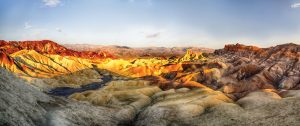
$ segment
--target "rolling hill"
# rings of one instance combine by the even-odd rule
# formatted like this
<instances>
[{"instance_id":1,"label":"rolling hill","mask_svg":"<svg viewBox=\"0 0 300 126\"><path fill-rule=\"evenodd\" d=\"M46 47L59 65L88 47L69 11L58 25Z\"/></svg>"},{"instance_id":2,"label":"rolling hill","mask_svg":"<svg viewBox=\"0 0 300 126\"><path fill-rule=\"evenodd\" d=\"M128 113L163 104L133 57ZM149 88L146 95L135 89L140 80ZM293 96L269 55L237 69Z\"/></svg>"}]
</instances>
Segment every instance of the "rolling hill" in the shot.
<instances>
[{"instance_id":1,"label":"rolling hill","mask_svg":"<svg viewBox=\"0 0 300 126\"><path fill-rule=\"evenodd\" d=\"M24 106L20 105L17 109L6 109L12 102L7 102L1 106L1 110L10 110L5 112L11 119L1 120L0 124L19 124L13 120L18 120L29 125L40 125L45 121L57 126L58 121L64 124L73 125L100 125L104 122L113 125L145 125L149 124L160 125L206 125L210 124L219 125L265 125L279 123L294 125L299 123L299 108L297 104L299 100L300 78L300 45L290 43L267 48L237 44L226 45L222 48L210 53L204 53L194 49L180 49L178 53L171 49L152 49L153 53L147 49L134 49L127 47L116 47L105 50L86 51L90 48L84 48L85 51L75 51L48 40L38 41L10 42L0 41L0 66L6 69L0 69L1 76L0 80L1 92L0 98L6 101L10 99L25 102ZM41 115L37 117L27 110L35 106L40 107L36 110ZM16 113L25 118L26 114L31 116L26 120L15 119ZM121 54L122 50L133 51L128 57L123 57L127 53ZM13 90L23 93L31 91L21 96ZM42 103L40 97L46 98ZM97 117L105 118L99 121ZM164 50L169 50L162 54ZM33 97L28 99L26 96ZM77 101L85 101L84 103ZM15 75L10 74L9 71Z\"/></svg>"}]
</instances>

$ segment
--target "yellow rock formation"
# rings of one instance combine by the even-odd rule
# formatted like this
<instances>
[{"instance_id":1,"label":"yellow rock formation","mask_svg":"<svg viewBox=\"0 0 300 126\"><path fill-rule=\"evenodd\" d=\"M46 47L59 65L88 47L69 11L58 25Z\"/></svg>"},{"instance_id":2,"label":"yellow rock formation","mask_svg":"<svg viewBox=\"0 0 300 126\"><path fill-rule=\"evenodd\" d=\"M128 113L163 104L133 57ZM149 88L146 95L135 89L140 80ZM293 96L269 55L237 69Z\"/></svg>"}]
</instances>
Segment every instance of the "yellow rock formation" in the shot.
<instances>
[{"instance_id":1,"label":"yellow rock formation","mask_svg":"<svg viewBox=\"0 0 300 126\"><path fill-rule=\"evenodd\" d=\"M127 77L134 77L155 76L159 76L164 73L168 73L174 71L183 71L182 63L185 62L185 65L188 61L205 60L201 53L194 53L188 50L185 56L181 58L176 59L177 61L175 62L169 59L156 58L132 59L109 59L111 58L95 60L86 59L70 56L65 56L46 54L41 54L33 50L25 50L25 49L6 56L9 58L8 63L1 63L2 68L3 66L24 78L31 81L41 78L51 78L49 79L43 79L44 84L48 84L51 88L52 87L68 86L67 82L72 82L65 79L68 78L70 74L79 71L86 69L90 69L95 67L100 69L104 69ZM199 72L194 73L186 76L186 79L182 82L193 80L192 78L197 75L199 77ZM69 87L77 87L73 82L69 84ZM51 81L51 79L60 80L65 80L64 82L56 81ZM83 78L85 76L76 76L79 78ZM82 85L84 83L78 83L78 85ZM64 79L58 79L60 76ZM85 81L88 82L93 82L91 81Z\"/></svg>"}]
</instances>

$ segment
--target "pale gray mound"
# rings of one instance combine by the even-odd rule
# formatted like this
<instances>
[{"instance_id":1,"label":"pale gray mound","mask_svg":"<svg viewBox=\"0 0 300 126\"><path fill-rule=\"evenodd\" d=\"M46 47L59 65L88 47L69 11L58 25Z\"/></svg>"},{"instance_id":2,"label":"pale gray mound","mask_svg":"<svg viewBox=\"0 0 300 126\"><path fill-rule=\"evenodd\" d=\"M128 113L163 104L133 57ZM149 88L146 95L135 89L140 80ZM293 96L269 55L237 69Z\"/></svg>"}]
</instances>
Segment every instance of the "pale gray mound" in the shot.
<instances>
[{"instance_id":1,"label":"pale gray mound","mask_svg":"<svg viewBox=\"0 0 300 126\"><path fill-rule=\"evenodd\" d=\"M257 91L259 92L253 92L241 99L237 101L237 104L231 103L223 103L208 109L203 114L193 118L188 125L193 125L204 126L211 125L209 126L230 125L244 125L259 126L263 125L270 126L298 126L300 123L300 97L296 95L292 97L285 98L279 99L275 94L275 98L273 93L267 93Z\"/></svg>"},{"instance_id":2,"label":"pale gray mound","mask_svg":"<svg viewBox=\"0 0 300 126\"><path fill-rule=\"evenodd\" d=\"M94 106L88 103L78 102L71 101L64 98L53 98L36 89L25 82L25 81L18 78L4 69L0 68L0 125L9 126L39 126L43 125L54 126L86 126L97 125L102 126L113 125L117 125L120 123L112 117L116 112L115 110L110 108L98 106Z\"/></svg>"},{"instance_id":3,"label":"pale gray mound","mask_svg":"<svg viewBox=\"0 0 300 126\"><path fill-rule=\"evenodd\" d=\"M197 89L190 90L186 89L178 89L176 90L172 89L165 91L159 92L152 96L153 101L152 105L147 107L145 110L140 113L135 124L142 126L146 125L149 126L155 126L178 125L198 125L193 123L197 121L196 117L204 113L207 108L218 105L224 103L230 103L233 101L227 97L222 93L218 91L214 91L210 89L206 88L201 88Z\"/></svg>"},{"instance_id":4,"label":"pale gray mound","mask_svg":"<svg viewBox=\"0 0 300 126\"><path fill-rule=\"evenodd\" d=\"M195 114L191 117L188 113L192 113L197 112L199 108L194 107L190 106L186 103L179 102L177 101L188 99L187 95L184 96L184 99L179 98L177 99L172 99L172 104L167 104L163 106L158 107L159 102L152 105L153 106L148 107L139 115L138 119L135 124L143 126L158 126L172 125L177 126L181 125L204 126L219 126L230 125L237 126L244 125L259 126L264 125L275 126L296 126L300 124L300 97L296 94L300 91L294 91L290 92L288 97L282 98L274 92L268 91L256 91L249 94L235 103L225 102L219 102L219 104L215 104L206 108L200 112ZM177 110L181 110L177 106L188 106L192 110L187 113L182 113ZM160 101L165 103L171 101L167 99ZM201 106L205 102L199 102Z\"/></svg>"},{"instance_id":5,"label":"pale gray mound","mask_svg":"<svg viewBox=\"0 0 300 126\"><path fill-rule=\"evenodd\" d=\"M47 125L50 126L111 126L121 124L118 120L114 118L116 111L117 113L116 109L98 106L94 106L89 103L75 102L73 102L66 105L51 111L47 114Z\"/></svg>"}]
</instances>

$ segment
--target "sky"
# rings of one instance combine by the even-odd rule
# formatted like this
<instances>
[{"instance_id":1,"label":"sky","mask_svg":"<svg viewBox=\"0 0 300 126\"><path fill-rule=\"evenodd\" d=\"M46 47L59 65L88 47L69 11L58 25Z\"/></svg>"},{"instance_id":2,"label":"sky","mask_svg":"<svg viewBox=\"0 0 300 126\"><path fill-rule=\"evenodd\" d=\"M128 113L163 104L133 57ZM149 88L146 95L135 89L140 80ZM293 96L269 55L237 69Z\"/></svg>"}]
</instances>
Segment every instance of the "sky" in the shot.
<instances>
[{"instance_id":1,"label":"sky","mask_svg":"<svg viewBox=\"0 0 300 126\"><path fill-rule=\"evenodd\" d=\"M238 43L263 47L267 47L290 42L300 44L300 0L0 0L0 40L5 40L9 41L14 40L18 41L27 40L52 40L62 44L86 44L109 45L118 45L135 47L158 46L170 47L181 46L189 46L215 48L221 48L226 44Z\"/></svg>"}]
</instances>

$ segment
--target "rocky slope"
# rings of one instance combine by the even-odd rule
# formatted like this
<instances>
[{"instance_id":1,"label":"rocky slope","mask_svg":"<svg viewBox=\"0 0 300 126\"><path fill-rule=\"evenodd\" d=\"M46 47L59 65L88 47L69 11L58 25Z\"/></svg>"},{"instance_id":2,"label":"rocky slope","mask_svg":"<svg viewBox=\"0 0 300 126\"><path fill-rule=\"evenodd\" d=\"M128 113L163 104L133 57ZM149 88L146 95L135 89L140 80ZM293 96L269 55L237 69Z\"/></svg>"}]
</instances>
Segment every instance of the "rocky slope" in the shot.
<instances>
[{"instance_id":1,"label":"rocky slope","mask_svg":"<svg viewBox=\"0 0 300 126\"><path fill-rule=\"evenodd\" d=\"M156 86L151 86L149 82L141 80L116 81L112 82L102 89L73 94L70 98L75 99L80 101L75 101L61 97L55 97L49 96L32 87L10 73L3 69L0 69L1 78L0 85L0 100L0 125L39 125L60 126L83 125L87 126L94 125L150 125L160 126L169 125L242 125L292 125L296 126L300 123L299 108L300 94L299 90L291 90L287 91L280 96L271 90L259 90L250 93L238 101L234 102L220 91L215 91L207 87L190 89L186 88L172 89L163 91Z\"/></svg>"},{"instance_id":2,"label":"rocky slope","mask_svg":"<svg viewBox=\"0 0 300 126\"><path fill-rule=\"evenodd\" d=\"M229 93L235 93L238 95L249 93L247 92L252 91L259 89L264 89L268 88L277 89L300 89L300 45L292 44L286 44L268 48L261 48L237 44L235 45L227 45L224 49L215 51L215 54L225 62L228 66L228 70L223 74L222 79L219 80L219 84L224 85L224 92Z\"/></svg>"},{"instance_id":3,"label":"rocky slope","mask_svg":"<svg viewBox=\"0 0 300 126\"><path fill-rule=\"evenodd\" d=\"M82 126L101 125L105 126L110 125L115 125L122 124L124 120L117 118L115 114L119 112L121 109L114 108L110 108L102 106L94 106L88 103L81 102L77 102L61 97L55 97L49 96L40 91L26 83L25 81L18 78L4 69L0 67L0 76L1 74L0 83L0 125L7 126L14 126L18 125L27 126L42 126L40 125L49 126ZM127 113L123 113L126 115L120 115L126 117Z\"/></svg>"}]
</instances>

